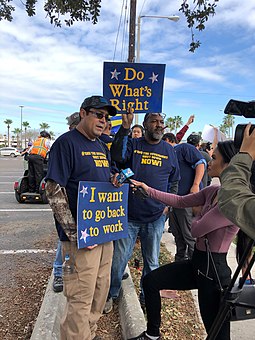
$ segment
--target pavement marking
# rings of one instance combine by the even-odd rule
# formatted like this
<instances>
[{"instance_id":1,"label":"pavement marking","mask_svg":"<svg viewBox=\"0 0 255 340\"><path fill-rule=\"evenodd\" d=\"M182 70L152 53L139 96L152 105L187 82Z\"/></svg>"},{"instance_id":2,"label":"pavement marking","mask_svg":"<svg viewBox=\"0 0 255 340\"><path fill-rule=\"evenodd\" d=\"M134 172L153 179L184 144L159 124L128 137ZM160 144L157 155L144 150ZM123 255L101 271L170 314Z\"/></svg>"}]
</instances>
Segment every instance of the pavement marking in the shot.
<instances>
[{"instance_id":1,"label":"pavement marking","mask_svg":"<svg viewBox=\"0 0 255 340\"><path fill-rule=\"evenodd\" d=\"M8 176L2 175L0 175L0 177L4 177L11 178L9 177L17 178L17 176L11 175L6 175Z\"/></svg>"},{"instance_id":2,"label":"pavement marking","mask_svg":"<svg viewBox=\"0 0 255 340\"><path fill-rule=\"evenodd\" d=\"M39 209L0 209L0 212L36 212L41 211L39 212L46 211L53 211L50 209L41 209L37 208Z\"/></svg>"},{"instance_id":3,"label":"pavement marking","mask_svg":"<svg viewBox=\"0 0 255 340\"><path fill-rule=\"evenodd\" d=\"M16 192L12 191L10 192L0 192L0 194L14 194Z\"/></svg>"},{"instance_id":4,"label":"pavement marking","mask_svg":"<svg viewBox=\"0 0 255 340\"><path fill-rule=\"evenodd\" d=\"M54 253L56 252L56 248L55 250L37 249L22 249L20 250L0 250L0 255L18 254L23 254L40 253Z\"/></svg>"},{"instance_id":5,"label":"pavement marking","mask_svg":"<svg viewBox=\"0 0 255 340\"><path fill-rule=\"evenodd\" d=\"M12 181L6 182L0 181L0 184L8 184L13 183L11 184L15 183Z\"/></svg>"}]
</instances>

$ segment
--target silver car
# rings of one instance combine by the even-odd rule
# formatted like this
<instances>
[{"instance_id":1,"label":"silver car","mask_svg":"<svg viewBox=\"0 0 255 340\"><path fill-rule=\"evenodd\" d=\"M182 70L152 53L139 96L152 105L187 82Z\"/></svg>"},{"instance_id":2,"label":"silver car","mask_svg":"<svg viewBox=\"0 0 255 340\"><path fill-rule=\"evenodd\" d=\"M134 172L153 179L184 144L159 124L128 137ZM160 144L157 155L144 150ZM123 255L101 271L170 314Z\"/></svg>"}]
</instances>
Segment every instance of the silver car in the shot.
<instances>
[{"instance_id":1,"label":"silver car","mask_svg":"<svg viewBox=\"0 0 255 340\"><path fill-rule=\"evenodd\" d=\"M16 157L20 155L20 152L16 149L18 148L12 147L4 147L0 148L0 156L5 156Z\"/></svg>"}]
</instances>

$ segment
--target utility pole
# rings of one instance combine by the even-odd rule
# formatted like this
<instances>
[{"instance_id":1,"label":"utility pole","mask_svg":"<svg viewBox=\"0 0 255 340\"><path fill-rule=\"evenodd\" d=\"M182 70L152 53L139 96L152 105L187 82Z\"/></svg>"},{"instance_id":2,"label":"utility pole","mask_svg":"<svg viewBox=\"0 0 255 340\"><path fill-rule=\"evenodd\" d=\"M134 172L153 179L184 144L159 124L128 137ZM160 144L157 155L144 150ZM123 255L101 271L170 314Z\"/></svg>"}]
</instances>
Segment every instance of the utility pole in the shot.
<instances>
[{"instance_id":1,"label":"utility pole","mask_svg":"<svg viewBox=\"0 0 255 340\"><path fill-rule=\"evenodd\" d=\"M135 39L136 21L136 6L137 0L130 0L130 16L129 35L129 47L128 62L132 62L132 64L135 60Z\"/></svg>"}]
</instances>

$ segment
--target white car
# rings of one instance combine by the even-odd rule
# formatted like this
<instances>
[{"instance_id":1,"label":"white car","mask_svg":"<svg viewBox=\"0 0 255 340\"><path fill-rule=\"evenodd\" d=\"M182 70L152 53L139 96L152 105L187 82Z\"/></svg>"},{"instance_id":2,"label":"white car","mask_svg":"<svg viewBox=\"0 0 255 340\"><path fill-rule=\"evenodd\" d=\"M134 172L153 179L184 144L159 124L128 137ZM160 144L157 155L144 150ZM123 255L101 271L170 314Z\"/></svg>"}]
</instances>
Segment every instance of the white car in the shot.
<instances>
[{"instance_id":1,"label":"white car","mask_svg":"<svg viewBox=\"0 0 255 340\"><path fill-rule=\"evenodd\" d=\"M5 156L16 157L20 155L20 152L14 147L4 147L0 148L0 156Z\"/></svg>"}]
</instances>

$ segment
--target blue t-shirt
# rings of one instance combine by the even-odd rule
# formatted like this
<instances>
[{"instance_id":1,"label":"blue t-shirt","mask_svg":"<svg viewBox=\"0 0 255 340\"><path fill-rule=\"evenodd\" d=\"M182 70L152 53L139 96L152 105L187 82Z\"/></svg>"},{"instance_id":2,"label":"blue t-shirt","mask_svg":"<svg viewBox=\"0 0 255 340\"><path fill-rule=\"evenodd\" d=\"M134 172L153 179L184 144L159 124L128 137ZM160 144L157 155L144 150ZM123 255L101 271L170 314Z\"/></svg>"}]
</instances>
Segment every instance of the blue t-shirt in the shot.
<instances>
[{"instance_id":1,"label":"blue t-shirt","mask_svg":"<svg viewBox=\"0 0 255 340\"><path fill-rule=\"evenodd\" d=\"M75 221L77 217L77 198L79 181L88 181L109 182L110 178L110 155L108 149L102 142L97 139L94 141L89 140L82 134L78 130L74 129L60 136L53 144L49 154L48 171L45 179L50 179L66 188L70 209ZM56 224L59 236L62 241L68 240L62 228L57 221Z\"/></svg>"},{"instance_id":2,"label":"blue t-shirt","mask_svg":"<svg viewBox=\"0 0 255 340\"><path fill-rule=\"evenodd\" d=\"M161 191L167 191L169 182L174 182L179 180L179 169L178 162L174 148L164 141L161 141L157 144L149 144L144 137L137 139L133 139L124 137L122 145L118 144L117 148L122 148L122 169L129 167L133 170L134 174L133 178ZM128 216L129 220L144 223L152 222L158 219L162 215L165 205L151 198L141 199L131 192L129 192L128 211ZM118 132L115 138L118 142ZM114 148L113 150L112 156L114 159ZM116 160L120 160L118 157Z\"/></svg>"},{"instance_id":3,"label":"blue t-shirt","mask_svg":"<svg viewBox=\"0 0 255 340\"><path fill-rule=\"evenodd\" d=\"M183 144L178 144L174 147L176 152L179 164L180 170L181 179L179 182L178 191L178 195L185 195L189 193L190 193L190 188L192 187L195 175L195 164L201 160L205 160L204 159L200 152L196 149L196 147L190 144L186 143L181 143ZM200 189L204 188L203 187L201 183L200 184Z\"/></svg>"}]
</instances>

